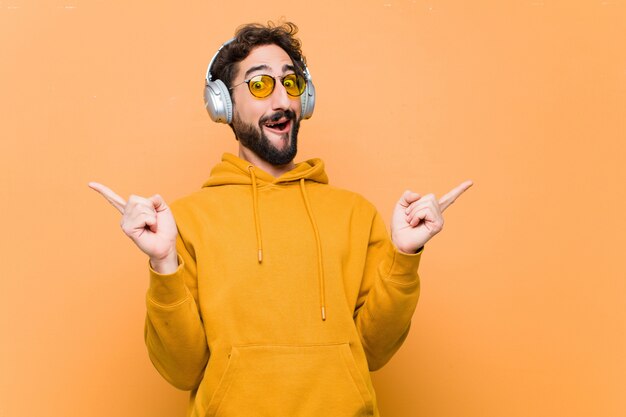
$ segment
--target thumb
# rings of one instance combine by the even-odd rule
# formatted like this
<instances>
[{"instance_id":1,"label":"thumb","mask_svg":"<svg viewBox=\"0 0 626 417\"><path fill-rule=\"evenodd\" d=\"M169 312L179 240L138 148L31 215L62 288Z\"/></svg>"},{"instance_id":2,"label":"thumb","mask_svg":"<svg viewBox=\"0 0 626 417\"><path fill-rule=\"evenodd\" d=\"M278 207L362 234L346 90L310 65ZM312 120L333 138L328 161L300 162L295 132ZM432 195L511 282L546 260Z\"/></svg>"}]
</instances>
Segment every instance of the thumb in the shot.
<instances>
[{"instance_id":1,"label":"thumb","mask_svg":"<svg viewBox=\"0 0 626 417\"><path fill-rule=\"evenodd\" d=\"M409 190L406 190L403 194L398 202L402 207L406 208L412 203L416 201L421 197L420 194L413 192Z\"/></svg>"},{"instance_id":2,"label":"thumb","mask_svg":"<svg viewBox=\"0 0 626 417\"><path fill-rule=\"evenodd\" d=\"M148 198L151 201L156 212L161 212L166 210L169 209L164 199L158 194L156 194Z\"/></svg>"}]
</instances>

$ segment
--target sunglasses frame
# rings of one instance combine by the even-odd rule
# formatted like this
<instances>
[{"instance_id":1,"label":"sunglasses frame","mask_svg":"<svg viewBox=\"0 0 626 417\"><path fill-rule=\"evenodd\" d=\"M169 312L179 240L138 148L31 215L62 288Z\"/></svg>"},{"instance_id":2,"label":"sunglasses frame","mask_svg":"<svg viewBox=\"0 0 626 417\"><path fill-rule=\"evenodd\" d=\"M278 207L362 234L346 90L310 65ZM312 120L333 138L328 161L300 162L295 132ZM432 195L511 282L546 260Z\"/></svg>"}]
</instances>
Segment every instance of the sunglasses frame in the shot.
<instances>
[{"instance_id":1,"label":"sunglasses frame","mask_svg":"<svg viewBox=\"0 0 626 417\"><path fill-rule=\"evenodd\" d=\"M240 85L245 83L248 85L248 89L250 93L253 97L262 99L270 96L273 92L277 84L277 78L279 79L281 84L285 88L288 95L295 98L301 96L306 90L307 78L303 76L296 73L292 73L279 77L275 77L271 75L267 74L258 74L253 76L247 80L245 80L240 83L229 88L231 90ZM256 95L252 90L249 83L258 77L269 77L273 82L271 90L265 95L261 96ZM287 90L283 83L285 78L292 76L295 76L296 85L300 79L304 88L296 95L290 94Z\"/></svg>"}]
</instances>

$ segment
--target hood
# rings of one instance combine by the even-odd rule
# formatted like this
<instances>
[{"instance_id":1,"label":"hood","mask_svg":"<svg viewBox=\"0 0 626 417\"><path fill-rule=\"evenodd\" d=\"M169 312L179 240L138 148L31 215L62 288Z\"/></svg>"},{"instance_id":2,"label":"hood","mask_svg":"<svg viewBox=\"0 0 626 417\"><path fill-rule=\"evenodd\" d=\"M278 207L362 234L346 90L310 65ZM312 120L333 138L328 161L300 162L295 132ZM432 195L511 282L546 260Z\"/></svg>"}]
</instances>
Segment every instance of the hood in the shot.
<instances>
[{"instance_id":1,"label":"hood","mask_svg":"<svg viewBox=\"0 0 626 417\"><path fill-rule=\"evenodd\" d=\"M203 185L203 187L219 186L224 185L251 185L253 180L250 170L252 166L257 182L262 183L276 184L297 181L303 179L325 184L328 184L328 178L325 172L323 161L317 158L304 161L296 164L295 168L277 178L266 172L258 168L256 168L249 162L229 153L225 153L222 158L222 162L218 164L212 169L210 177Z\"/></svg>"}]
</instances>

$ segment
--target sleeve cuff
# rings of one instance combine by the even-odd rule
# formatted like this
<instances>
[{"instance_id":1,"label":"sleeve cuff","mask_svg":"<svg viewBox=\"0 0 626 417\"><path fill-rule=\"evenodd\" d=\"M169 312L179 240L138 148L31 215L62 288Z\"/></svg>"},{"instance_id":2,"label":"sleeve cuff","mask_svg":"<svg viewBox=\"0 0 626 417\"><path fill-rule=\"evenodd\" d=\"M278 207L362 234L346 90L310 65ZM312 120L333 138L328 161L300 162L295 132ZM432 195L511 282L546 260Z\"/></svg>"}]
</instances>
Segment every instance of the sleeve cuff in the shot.
<instances>
[{"instance_id":1,"label":"sleeve cuff","mask_svg":"<svg viewBox=\"0 0 626 417\"><path fill-rule=\"evenodd\" d=\"M156 304L164 306L175 305L185 300L189 294L184 282L183 275L184 261L178 254L178 267L176 271L170 274L161 274L153 270L149 263L149 268L150 280L148 292L148 296L149 300Z\"/></svg>"},{"instance_id":2,"label":"sleeve cuff","mask_svg":"<svg viewBox=\"0 0 626 417\"><path fill-rule=\"evenodd\" d=\"M413 285L419 281L418 273L417 273L422 253L424 248L420 248L415 254L409 254L399 251L395 246L389 251L382 265L383 271L387 271L383 276L387 280L402 285Z\"/></svg>"}]
</instances>

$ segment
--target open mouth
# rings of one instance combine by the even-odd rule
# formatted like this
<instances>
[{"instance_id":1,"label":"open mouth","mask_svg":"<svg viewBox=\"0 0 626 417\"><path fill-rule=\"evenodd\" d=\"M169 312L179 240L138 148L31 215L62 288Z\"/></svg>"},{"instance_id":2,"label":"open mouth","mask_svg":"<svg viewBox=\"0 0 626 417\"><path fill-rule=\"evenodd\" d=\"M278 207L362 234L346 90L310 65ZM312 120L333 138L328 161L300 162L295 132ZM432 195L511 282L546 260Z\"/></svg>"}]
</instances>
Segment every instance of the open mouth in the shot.
<instances>
[{"instance_id":1,"label":"open mouth","mask_svg":"<svg viewBox=\"0 0 626 417\"><path fill-rule=\"evenodd\" d=\"M285 133L289 131L291 124L291 119L283 118L276 121L271 121L264 124L264 127L276 133Z\"/></svg>"}]
</instances>

